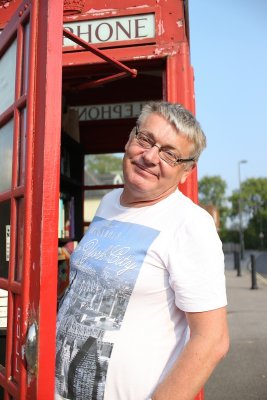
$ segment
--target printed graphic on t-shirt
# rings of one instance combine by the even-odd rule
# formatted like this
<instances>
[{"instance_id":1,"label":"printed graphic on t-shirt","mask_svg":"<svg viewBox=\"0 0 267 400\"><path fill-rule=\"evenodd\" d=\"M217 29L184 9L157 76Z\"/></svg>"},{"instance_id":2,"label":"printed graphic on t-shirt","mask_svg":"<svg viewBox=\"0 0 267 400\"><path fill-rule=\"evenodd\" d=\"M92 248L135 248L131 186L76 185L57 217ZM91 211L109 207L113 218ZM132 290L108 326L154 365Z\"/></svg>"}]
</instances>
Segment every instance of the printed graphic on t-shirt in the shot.
<instances>
[{"instance_id":1,"label":"printed graphic on t-shirt","mask_svg":"<svg viewBox=\"0 0 267 400\"><path fill-rule=\"evenodd\" d=\"M70 286L58 313L57 335L56 370L56 392L65 399L85 400L102 400L104 395L105 382L112 349L117 339L129 300L148 248L158 235L158 231L141 225L117 221L111 221L95 217L86 234L71 257L71 269Z\"/></svg>"}]
</instances>

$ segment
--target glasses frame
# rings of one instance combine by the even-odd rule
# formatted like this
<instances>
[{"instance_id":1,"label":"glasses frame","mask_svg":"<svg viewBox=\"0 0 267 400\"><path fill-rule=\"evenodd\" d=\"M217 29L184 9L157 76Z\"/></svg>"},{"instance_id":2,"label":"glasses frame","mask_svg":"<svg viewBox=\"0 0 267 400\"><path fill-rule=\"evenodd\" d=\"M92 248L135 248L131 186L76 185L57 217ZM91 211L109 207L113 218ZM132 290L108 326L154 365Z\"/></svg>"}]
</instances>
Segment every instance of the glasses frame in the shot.
<instances>
[{"instance_id":1,"label":"glasses frame","mask_svg":"<svg viewBox=\"0 0 267 400\"><path fill-rule=\"evenodd\" d=\"M155 141L146 134L146 133L139 129L138 125L136 125L135 128L135 134L134 138L135 138L139 146L145 149L152 149L152 148L157 146L160 159L161 159L169 165L174 166L185 163L191 162L195 162L195 156L190 158L185 159L181 158L178 157L175 161L165 160L167 159L162 158L162 147L158 146ZM138 136L140 133L148 137L148 146L144 146L143 142L142 145L139 140Z\"/></svg>"}]
</instances>

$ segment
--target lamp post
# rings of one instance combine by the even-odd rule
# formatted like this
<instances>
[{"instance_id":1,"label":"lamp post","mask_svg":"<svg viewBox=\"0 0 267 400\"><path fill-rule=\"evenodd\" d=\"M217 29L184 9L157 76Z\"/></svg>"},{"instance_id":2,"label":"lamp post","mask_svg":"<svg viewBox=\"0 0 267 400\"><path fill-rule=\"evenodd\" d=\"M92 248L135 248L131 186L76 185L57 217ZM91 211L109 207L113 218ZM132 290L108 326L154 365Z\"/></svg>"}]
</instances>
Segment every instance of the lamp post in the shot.
<instances>
[{"instance_id":1,"label":"lamp post","mask_svg":"<svg viewBox=\"0 0 267 400\"><path fill-rule=\"evenodd\" d=\"M238 212L239 210L239 229L240 247L240 257L242 261L244 258L244 238L243 231L242 212L242 201L241 182L241 167L240 169L241 164L243 164L247 163L247 160L240 160L238 163L238 170L239 188L239 201L238 203L239 207Z\"/></svg>"}]
</instances>

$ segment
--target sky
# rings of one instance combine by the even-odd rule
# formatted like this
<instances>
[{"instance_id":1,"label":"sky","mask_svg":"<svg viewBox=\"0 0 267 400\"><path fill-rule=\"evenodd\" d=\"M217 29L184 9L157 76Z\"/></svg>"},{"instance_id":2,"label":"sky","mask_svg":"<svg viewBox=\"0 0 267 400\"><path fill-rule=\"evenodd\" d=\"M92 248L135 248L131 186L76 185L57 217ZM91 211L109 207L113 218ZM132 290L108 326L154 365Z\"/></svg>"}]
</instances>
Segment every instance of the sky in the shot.
<instances>
[{"instance_id":1,"label":"sky","mask_svg":"<svg viewBox=\"0 0 267 400\"><path fill-rule=\"evenodd\" d=\"M190 41L191 63L194 69L195 87L196 115L207 137L208 146L201 155L198 166L198 178L218 175L227 182L227 196L239 188L239 169L241 182L250 178L267 177L267 0L189 0ZM242 160L246 159L247 163L238 164Z\"/></svg>"}]
</instances>

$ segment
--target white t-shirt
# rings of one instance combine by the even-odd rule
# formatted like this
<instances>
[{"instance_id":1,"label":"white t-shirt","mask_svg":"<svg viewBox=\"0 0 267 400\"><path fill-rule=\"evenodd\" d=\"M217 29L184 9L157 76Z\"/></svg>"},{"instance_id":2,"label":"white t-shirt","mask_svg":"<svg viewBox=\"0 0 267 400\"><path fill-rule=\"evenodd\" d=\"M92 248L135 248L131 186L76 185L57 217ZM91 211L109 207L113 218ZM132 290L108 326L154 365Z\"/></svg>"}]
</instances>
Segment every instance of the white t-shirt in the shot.
<instances>
[{"instance_id":1,"label":"white t-shirt","mask_svg":"<svg viewBox=\"0 0 267 400\"><path fill-rule=\"evenodd\" d=\"M58 399L92 400L147 400L170 369L181 352L189 336L185 312L199 312L215 309L226 305L224 262L221 243L218 237L213 219L209 214L177 190L164 200L151 206L136 208L127 208L120 205L121 189L110 192L105 196L89 229L71 257L71 284L58 314L57 335L57 359L56 382Z\"/></svg>"}]
</instances>

